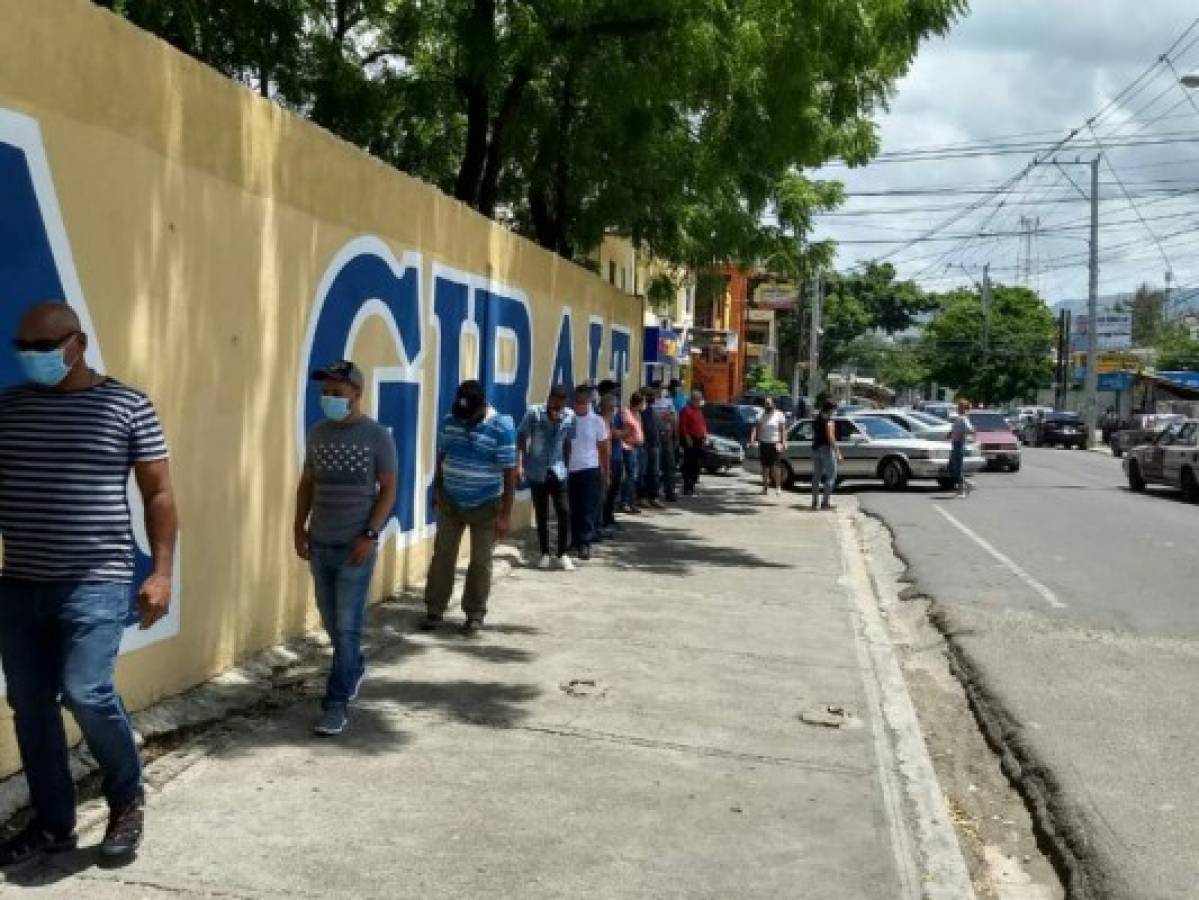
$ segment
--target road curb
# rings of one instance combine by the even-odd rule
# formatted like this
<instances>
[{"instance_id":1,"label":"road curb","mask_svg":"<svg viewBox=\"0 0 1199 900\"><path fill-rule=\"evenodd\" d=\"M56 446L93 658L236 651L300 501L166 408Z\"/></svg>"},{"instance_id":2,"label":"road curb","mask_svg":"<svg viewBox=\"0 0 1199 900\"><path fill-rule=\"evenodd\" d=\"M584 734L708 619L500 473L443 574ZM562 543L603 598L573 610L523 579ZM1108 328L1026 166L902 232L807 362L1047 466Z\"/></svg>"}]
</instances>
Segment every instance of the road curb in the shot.
<instances>
[{"instance_id":1,"label":"road curb","mask_svg":"<svg viewBox=\"0 0 1199 900\"><path fill-rule=\"evenodd\" d=\"M975 892L907 686L880 609L879 594L858 523L859 511L848 508L838 513L838 534L842 557L842 583L855 618L855 644L863 673L878 762L877 773L888 815L897 869L903 882L904 900L973 900Z\"/></svg>"}]
</instances>

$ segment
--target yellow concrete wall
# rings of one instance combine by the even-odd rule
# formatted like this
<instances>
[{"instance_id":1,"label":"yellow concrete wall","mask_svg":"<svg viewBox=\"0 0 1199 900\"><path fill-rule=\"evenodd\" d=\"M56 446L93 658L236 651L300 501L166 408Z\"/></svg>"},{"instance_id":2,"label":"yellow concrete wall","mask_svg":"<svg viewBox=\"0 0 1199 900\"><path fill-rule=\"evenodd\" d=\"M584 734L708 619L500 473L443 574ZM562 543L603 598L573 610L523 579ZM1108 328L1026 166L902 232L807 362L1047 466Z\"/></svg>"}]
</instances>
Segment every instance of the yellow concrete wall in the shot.
<instances>
[{"instance_id":1,"label":"yellow concrete wall","mask_svg":"<svg viewBox=\"0 0 1199 900\"><path fill-rule=\"evenodd\" d=\"M119 683L130 707L138 708L204 680L246 654L297 633L311 621L310 583L291 546L292 499L300 455L298 421L306 339L321 283L340 252L357 239L376 238L397 259L417 260L423 350L413 377L421 384L419 471L403 475L425 484L431 467L440 326L433 313L433 270L443 266L527 299L533 331L529 404L545 398L564 308L572 315L575 381L588 376L589 323L603 322L598 377L608 376L613 325L631 332L629 372L639 372L642 305L578 266L563 261L218 75L85 0L0 0L0 113L36 124L81 290L107 372L147 391L158 404L171 447L182 525L178 632L122 656ZM381 591L422 575L432 530L423 526L423 490L418 490L418 527L407 535L391 534L378 576ZM404 362L382 318L364 326L351 352L367 371ZM0 738L0 770L14 767L11 735ZM514 355L510 343L501 342L500 363Z\"/></svg>"}]
</instances>

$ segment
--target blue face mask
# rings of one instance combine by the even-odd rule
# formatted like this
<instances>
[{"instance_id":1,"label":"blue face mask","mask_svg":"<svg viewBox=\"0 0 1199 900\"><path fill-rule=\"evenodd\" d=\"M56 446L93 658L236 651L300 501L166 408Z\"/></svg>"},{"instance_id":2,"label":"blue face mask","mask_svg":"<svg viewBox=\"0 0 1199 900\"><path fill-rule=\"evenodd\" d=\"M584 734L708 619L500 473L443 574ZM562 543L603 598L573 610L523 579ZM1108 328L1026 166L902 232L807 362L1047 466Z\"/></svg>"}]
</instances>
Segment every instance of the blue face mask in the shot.
<instances>
[{"instance_id":1,"label":"blue face mask","mask_svg":"<svg viewBox=\"0 0 1199 900\"><path fill-rule=\"evenodd\" d=\"M350 400L344 397L327 395L321 395L321 405L322 411L327 418L333 421L342 421L350 414Z\"/></svg>"},{"instance_id":2,"label":"blue face mask","mask_svg":"<svg viewBox=\"0 0 1199 900\"><path fill-rule=\"evenodd\" d=\"M50 351L22 351L17 354L26 379L40 385L49 387L58 386L69 374L72 368L65 362L65 349L60 348Z\"/></svg>"}]
</instances>

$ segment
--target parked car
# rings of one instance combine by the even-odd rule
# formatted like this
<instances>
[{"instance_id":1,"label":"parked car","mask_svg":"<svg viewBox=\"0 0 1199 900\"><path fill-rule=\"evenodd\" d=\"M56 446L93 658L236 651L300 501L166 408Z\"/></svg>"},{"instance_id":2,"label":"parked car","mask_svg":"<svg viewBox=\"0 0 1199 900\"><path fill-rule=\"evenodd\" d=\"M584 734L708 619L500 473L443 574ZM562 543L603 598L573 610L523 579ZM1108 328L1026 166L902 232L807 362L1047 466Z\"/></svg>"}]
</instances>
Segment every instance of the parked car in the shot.
<instances>
[{"instance_id":1,"label":"parked car","mask_svg":"<svg viewBox=\"0 0 1199 900\"><path fill-rule=\"evenodd\" d=\"M1131 490L1139 492L1144 490L1148 484L1159 484L1179 488L1190 500L1199 500L1199 423L1191 419L1178 427L1169 428L1159 434L1154 442L1135 446L1123 460L1123 467Z\"/></svg>"},{"instance_id":2,"label":"parked car","mask_svg":"<svg viewBox=\"0 0 1199 900\"><path fill-rule=\"evenodd\" d=\"M932 415L918 411L901 409L884 409L857 412L855 416L870 416L882 418L892 422L916 437L928 440L948 441L950 436L951 424Z\"/></svg>"},{"instance_id":3,"label":"parked car","mask_svg":"<svg viewBox=\"0 0 1199 900\"><path fill-rule=\"evenodd\" d=\"M744 461L745 453L740 443L734 440L714 435L710 435L705 442L703 449L702 464L704 470L713 475L722 474L732 468L741 466Z\"/></svg>"},{"instance_id":4,"label":"parked car","mask_svg":"<svg viewBox=\"0 0 1199 900\"><path fill-rule=\"evenodd\" d=\"M1113 434L1110 446L1113 455L1119 459L1137 445L1153 443L1167 429L1180 426L1186 422L1186 417L1179 414L1141 414L1133 416L1127 427L1119 429Z\"/></svg>"},{"instance_id":5,"label":"parked car","mask_svg":"<svg viewBox=\"0 0 1199 900\"><path fill-rule=\"evenodd\" d=\"M982 410L973 410L967 414L967 420L975 434L975 441L986 462L988 470L995 470L1005 468L1013 473L1019 471L1021 466L1021 453L1020 444L1012 430L1007 418L999 412Z\"/></svg>"},{"instance_id":6,"label":"parked car","mask_svg":"<svg viewBox=\"0 0 1199 900\"><path fill-rule=\"evenodd\" d=\"M789 422L795 418L796 408L796 403L790 394L779 394L771 396L777 409L783 413ZM751 405L757 408L764 408L765 400L767 395L755 391L746 393L740 400L740 405ZM802 411L806 416L806 408Z\"/></svg>"},{"instance_id":7,"label":"parked car","mask_svg":"<svg viewBox=\"0 0 1199 900\"><path fill-rule=\"evenodd\" d=\"M930 401L922 404L920 408L921 412L928 414L947 422L956 417L956 407L954 403L939 401Z\"/></svg>"},{"instance_id":8,"label":"parked car","mask_svg":"<svg viewBox=\"0 0 1199 900\"><path fill-rule=\"evenodd\" d=\"M886 487L893 490L903 489L910 480L934 480L947 488L953 486L947 477L950 446L947 442L918 439L885 418L864 416L834 417L835 435L845 459L839 467L839 479L881 480ZM806 419L797 423L789 432L787 449L782 462L785 486L792 487L798 482L810 482L813 468L812 458L813 420ZM981 470L986 462L974 447L968 449L963 469L968 475ZM747 449L745 464L747 472L759 474L761 470L756 445Z\"/></svg>"},{"instance_id":9,"label":"parked car","mask_svg":"<svg viewBox=\"0 0 1199 900\"><path fill-rule=\"evenodd\" d=\"M755 425L762 412L760 408L745 404L705 404L703 410L709 433L718 436L736 441L743 448L747 446Z\"/></svg>"},{"instance_id":10,"label":"parked car","mask_svg":"<svg viewBox=\"0 0 1199 900\"><path fill-rule=\"evenodd\" d=\"M1045 415L1037 421L1031 442L1034 446L1040 447L1047 446L1051 447L1058 446L1068 448L1085 449L1087 445L1086 424L1078 414L1073 412L1053 412Z\"/></svg>"}]
</instances>

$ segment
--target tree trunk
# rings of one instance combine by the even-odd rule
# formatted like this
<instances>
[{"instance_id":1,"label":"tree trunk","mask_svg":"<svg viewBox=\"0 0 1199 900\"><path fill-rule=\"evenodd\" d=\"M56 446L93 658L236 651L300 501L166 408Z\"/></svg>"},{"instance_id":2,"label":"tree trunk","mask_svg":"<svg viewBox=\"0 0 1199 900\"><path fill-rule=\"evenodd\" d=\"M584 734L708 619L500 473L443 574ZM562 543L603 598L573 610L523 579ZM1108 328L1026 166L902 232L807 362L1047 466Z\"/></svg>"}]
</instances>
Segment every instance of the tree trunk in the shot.
<instances>
[{"instance_id":1,"label":"tree trunk","mask_svg":"<svg viewBox=\"0 0 1199 900\"><path fill-rule=\"evenodd\" d=\"M498 182L506 155L505 143L507 132L517 115L526 89L532 78L532 67L523 63L515 72L503 96L500 108L492 124L478 195L478 211L489 217L493 217L498 200Z\"/></svg>"},{"instance_id":2,"label":"tree trunk","mask_svg":"<svg viewBox=\"0 0 1199 900\"><path fill-rule=\"evenodd\" d=\"M488 152L488 134L490 126L490 100L487 78L496 61L495 0L474 0L469 14L461 24L459 35L460 52L465 60L458 74L459 91L463 96L467 121L466 141L455 186L455 198L478 209L481 183Z\"/></svg>"}]
</instances>

